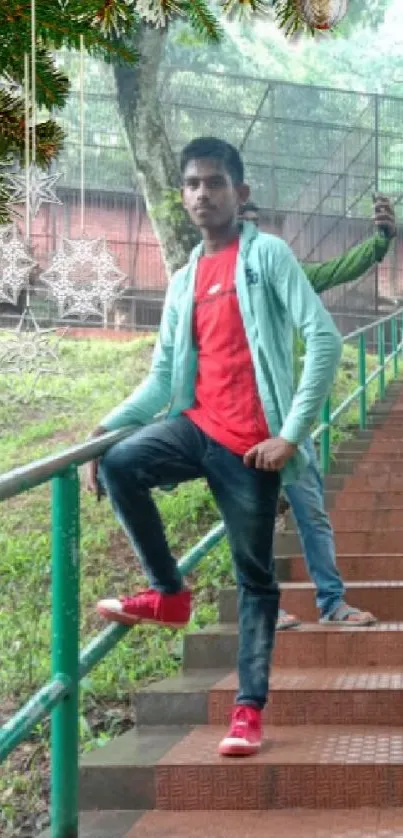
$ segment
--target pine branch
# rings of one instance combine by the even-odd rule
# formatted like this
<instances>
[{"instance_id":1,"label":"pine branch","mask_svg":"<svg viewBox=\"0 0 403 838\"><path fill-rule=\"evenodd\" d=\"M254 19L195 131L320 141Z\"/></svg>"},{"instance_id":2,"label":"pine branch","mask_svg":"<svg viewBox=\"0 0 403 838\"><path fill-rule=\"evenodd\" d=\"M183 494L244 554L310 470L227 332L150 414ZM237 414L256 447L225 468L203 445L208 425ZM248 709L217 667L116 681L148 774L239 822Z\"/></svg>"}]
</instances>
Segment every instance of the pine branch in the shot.
<instances>
[{"instance_id":1,"label":"pine branch","mask_svg":"<svg viewBox=\"0 0 403 838\"><path fill-rule=\"evenodd\" d=\"M299 0L274 0L274 8L276 20L280 29L284 31L285 35L289 37L301 32L310 33L313 37L315 34L315 30L307 24L306 19L302 16L301 7Z\"/></svg>"},{"instance_id":2,"label":"pine branch","mask_svg":"<svg viewBox=\"0 0 403 838\"><path fill-rule=\"evenodd\" d=\"M228 15L238 14L239 15L264 14L268 14L273 5L273 3L268 0L221 0L221 4L223 12Z\"/></svg>"},{"instance_id":3,"label":"pine branch","mask_svg":"<svg viewBox=\"0 0 403 838\"><path fill-rule=\"evenodd\" d=\"M89 52L113 51L119 59L126 61L136 61L136 55L132 50L118 43L117 39L133 31L138 21L133 0L70 0L64 7L54 0L36 0L36 33L38 43L50 50L57 50L64 46L70 49L79 49L81 35ZM31 51L31 11L30 0L10 0L7 4L7 9L0 7L0 64L8 60L16 48L20 56Z\"/></svg>"},{"instance_id":4,"label":"pine branch","mask_svg":"<svg viewBox=\"0 0 403 838\"><path fill-rule=\"evenodd\" d=\"M36 98L37 104L50 110L53 108L61 108L65 103L69 89L69 81L67 77L57 69L53 57L42 47L38 47L36 59ZM16 82L23 86L24 81L24 54L18 50L18 44L14 44L13 54L9 56L7 65L1 62L1 73L7 72Z\"/></svg>"},{"instance_id":5,"label":"pine branch","mask_svg":"<svg viewBox=\"0 0 403 838\"><path fill-rule=\"evenodd\" d=\"M185 15L189 23L196 33L206 38L208 41L217 43L221 41L223 36L223 31L215 15L210 9L209 4L206 0L191 0L182 4L182 14Z\"/></svg>"},{"instance_id":6,"label":"pine branch","mask_svg":"<svg viewBox=\"0 0 403 838\"><path fill-rule=\"evenodd\" d=\"M0 90L0 112L1 116L0 127L0 160L5 161L11 156L15 160L17 159L20 163L24 163L25 143L25 122L24 103L21 98L11 96ZM36 124L36 149L38 165L47 166L52 159L60 153L65 135L61 128L51 119ZM32 134L32 128L29 133Z\"/></svg>"}]
</instances>

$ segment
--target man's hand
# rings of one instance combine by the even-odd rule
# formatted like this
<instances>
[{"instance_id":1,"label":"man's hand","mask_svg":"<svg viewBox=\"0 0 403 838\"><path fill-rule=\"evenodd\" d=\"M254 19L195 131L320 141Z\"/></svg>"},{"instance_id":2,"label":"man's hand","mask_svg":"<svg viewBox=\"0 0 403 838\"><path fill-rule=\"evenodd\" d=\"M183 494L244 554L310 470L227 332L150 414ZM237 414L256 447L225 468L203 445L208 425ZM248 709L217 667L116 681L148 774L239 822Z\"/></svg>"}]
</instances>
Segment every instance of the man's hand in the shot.
<instances>
[{"instance_id":1,"label":"man's hand","mask_svg":"<svg viewBox=\"0 0 403 838\"><path fill-rule=\"evenodd\" d=\"M244 464L248 467L268 471L280 471L297 450L297 446L288 442L280 436L271 438L252 447L244 456Z\"/></svg>"},{"instance_id":2,"label":"man's hand","mask_svg":"<svg viewBox=\"0 0 403 838\"><path fill-rule=\"evenodd\" d=\"M388 198L382 194L377 194L373 193L374 212L373 217L374 223L380 232L384 233L385 236L390 239L396 236L396 221L394 208L389 198Z\"/></svg>"},{"instance_id":3,"label":"man's hand","mask_svg":"<svg viewBox=\"0 0 403 838\"><path fill-rule=\"evenodd\" d=\"M87 463L85 474L85 483L87 490L96 494L98 502L99 502L104 494L105 494L98 480L98 475L99 457ZM101 427L97 427L90 435L89 440L103 435L108 431Z\"/></svg>"}]
</instances>

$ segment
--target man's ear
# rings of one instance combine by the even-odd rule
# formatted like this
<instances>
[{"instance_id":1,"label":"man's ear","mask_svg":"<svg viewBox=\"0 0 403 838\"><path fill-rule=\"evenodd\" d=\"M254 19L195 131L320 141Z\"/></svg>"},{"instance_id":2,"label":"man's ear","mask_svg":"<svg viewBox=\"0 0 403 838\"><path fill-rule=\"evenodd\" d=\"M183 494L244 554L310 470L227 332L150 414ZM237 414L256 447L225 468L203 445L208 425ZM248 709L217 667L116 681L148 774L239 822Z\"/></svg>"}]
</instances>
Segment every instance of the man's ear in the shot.
<instances>
[{"instance_id":1,"label":"man's ear","mask_svg":"<svg viewBox=\"0 0 403 838\"><path fill-rule=\"evenodd\" d=\"M246 183L245 185L244 183L239 185L237 189L240 205L242 205L246 203L250 197L250 188Z\"/></svg>"}]
</instances>

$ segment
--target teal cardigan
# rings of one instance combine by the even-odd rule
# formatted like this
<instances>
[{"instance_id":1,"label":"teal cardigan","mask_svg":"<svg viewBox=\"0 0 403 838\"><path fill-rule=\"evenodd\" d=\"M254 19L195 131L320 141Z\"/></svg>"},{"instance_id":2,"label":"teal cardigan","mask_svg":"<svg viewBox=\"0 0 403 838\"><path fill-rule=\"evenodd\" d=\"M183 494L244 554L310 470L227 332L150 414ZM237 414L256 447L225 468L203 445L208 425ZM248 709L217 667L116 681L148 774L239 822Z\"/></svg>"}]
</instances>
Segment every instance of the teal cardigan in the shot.
<instances>
[{"instance_id":1,"label":"teal cardigan","mask_svg":"<svg viewBox=\"0 0 403 838\"><path fill-rule=\"evenodd\" d=\"M254 366L258 390L271 435L279 435L299 446L306 439L332 384L341 354L342 342L331 316L325 309L288 245L280 238L259 232L253 224L245 222L242 226L235 281L240 310ZM100 425L108 430L129 426L138 427L152 422L161 414L174 417L193 405L197 367L197 350L192 337L193 301L197 262L204 249L202 243L194 249L187 265L175 273L168 287L159 334L149 375L131 395L101 421ZM296 393L293 387L293 328L300 332L306 346L304 367ZM285 467L282 474L283 484L292 483L297 479L307 460L306 452L299 447L296 454Z\"/></svg>"}]
</instances>

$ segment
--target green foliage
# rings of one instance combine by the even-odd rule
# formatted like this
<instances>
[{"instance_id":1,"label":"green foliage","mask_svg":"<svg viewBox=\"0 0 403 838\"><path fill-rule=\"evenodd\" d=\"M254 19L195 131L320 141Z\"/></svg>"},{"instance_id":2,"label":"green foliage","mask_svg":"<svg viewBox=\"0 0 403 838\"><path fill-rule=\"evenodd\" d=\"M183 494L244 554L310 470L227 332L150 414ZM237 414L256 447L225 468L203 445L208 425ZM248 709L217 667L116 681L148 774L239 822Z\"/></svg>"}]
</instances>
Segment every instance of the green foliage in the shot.
<instances>
[{"instance_id":1,"label":"green foliage","mask_svg":"<svg viewBox=\"0 0 403 838\"><path fill-rule=\"evenodd\" d=\"M161 202L150 210L151 215L154 219L171 220L172 223L179 223L184 214L180 191L179 189L164 190Z\"/></svg>"}]
</instances>

